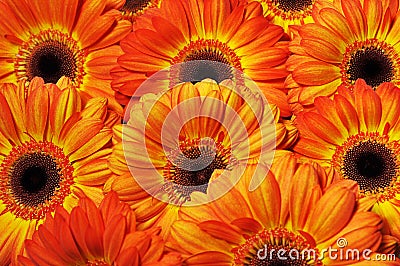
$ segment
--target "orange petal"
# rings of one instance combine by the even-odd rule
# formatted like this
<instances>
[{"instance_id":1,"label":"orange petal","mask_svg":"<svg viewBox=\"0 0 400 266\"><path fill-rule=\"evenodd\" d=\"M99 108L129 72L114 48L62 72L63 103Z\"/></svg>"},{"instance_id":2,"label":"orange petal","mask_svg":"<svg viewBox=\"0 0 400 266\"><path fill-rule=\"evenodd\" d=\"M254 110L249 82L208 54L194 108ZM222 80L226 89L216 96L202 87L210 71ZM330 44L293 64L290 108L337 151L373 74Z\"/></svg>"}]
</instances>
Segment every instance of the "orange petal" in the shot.
<instances>
[{"instance_id":1,"label":"orange petal","mask_svg":"<svg viewBox=\"0 0 400 266\"><path fill-rule=\"evenodd\" d=\"M240 242L244 240L243 239L242 235L227 224L222 222L216 221L206 221L199 223L198 226L200 229L217 238L225 240L231 243L242 243Z\"/></svg>"},{"instance_id":2,"label":"orange petal","mask_svg":"<svg viewBox=\"0 0 400 266\"><path fill-rule=\"evenodd\" d=\"M312 210L311 208L315 206L316 202L312 202L315 198L313 197L314 189L321 191L319 187L319 181L318 174L313 167L309 164L301 164L298 168L293 176L292 176L289 202L290 214L292 225L295 230L299 230L303 228L306 222L308 213Z\"/></svg>"},{"instance_id":3,"label":"orange petal","mask_svg":"<svg viewBox=\"0 0 400 266\"><path fill-rule=\"evenodd\" d=\"M346 18L336 10L332 8L323 8L319 13L321 19L320 22L321 24L329 29L342 39L343 39L345 43L352 43L355 39L354 35L347 22Z\"/></svg>"},{"instance_id":4,"label":"orange petal","mask_svg":"<svg viewBox=\"0 0 400 266\"><path fill-rule=\"evenodd\" d=\"M229 254L232 247L226 241L215 238L203 231L196 225L193 223L185 221L177 221L172 225L171 232L171 236L179 242L179 244L184 251L194 254L206 251L218 251L227 254Z\"/></svg>"},{"instance_id":5,"label":"orange petal","mask_svg":"<svg viewBox=\"0 0 400 266\"><path fill-rule=\"evenodd\" d=\"M341 3L343 12L347 20L349 26L356 35L358 38L363 40L366 38L367 30L367 24L365 15L362 9L361 3L358 1L344 1L342 0Z\"/></svg>"},{"instance_id":6,"label":"orange petal","mask_svg":"<svg viewBox=\"0 0 400 266\"><path fill-rule=\"evenodd\" d=\"M323 140L334 145L338 145L342 144L346 137L342 132L338 130L336 126L328 120L322 116L312 112L308 112L304 114L304 118L307 124L309 129L317 136Z\"/></svg>"},{"instance_id":7,"label":"orange petal","mask_svg":"<svg viewBox=\"0 0 400 266\"><path fill-rule=\"evenodd\" d=\"M328 239L342 230L352 217L354 208L356 204L356 195L347 189L339 186L333 186L330 190L329 188L316 205L306 224L305 229L307 231L313 236L317 243L317 244Z\"/></svg>"},{"instance_id":8,"label":"orange petal","mask_svg":"<svg viewBox=\"0 0 400 266\"><path fill-rule=\"evenodd\" d=\"M212 266L210 265L217 266L223 266L230 265L232 261L232 256L230 256L224 253L213 251L204 251L206 252L199 253L189 257L183 261L187 265L201 265L208 266L206 265Z\"/></svg>"},{"instance_id":9,"label":"orange petal","mask_svg":"<svg viewBox=\"0 0 400 266\"><path fill-rule=\"evenodd\" d=\"M297 152L312 158L319 159L331 160L333 155L335 151L333 147L329 147L326 145L322 143L312 139L304 138L300 138L300 139L296 144L293 149Z\"/></svg>"},{"instance_id":10,"label":"orange petal","mask_svg":"<svg viewBox=\"0 0 400 266\"><path fill-rule=\"evenodd\" d=\"M356 110L353 106L346 98L339 94L338 94L334 96L334 105L337 111L337 113L345 127L348 129L349 135L354 135L358 133L359 131L359 122Z\"/></svg>"},{"instance_id":11,"label":"orange petal","mask_svg":"<svg viewBox=\"0 0 400 266\"><path fill-rule=\"evenodd\" d=\"M64 131L65 125L64 126L63 131L60 137L62 139L64 139L64 151L67 156L74 152L81 148L81 147L87 143L97 135L103 127L102 121L98 119L87 118L80 120L71 127L71 128Z\"/></svg>"},{"instance_id":12,"label":"orange petal","mask_svg":"<svg viewBox=\"0 0 400 266\"><path fill-rule=\"evenodd\" d=\"M335 80L340 78L339 68L338 68L333 65L327 63L321 62L310 62L302 64L293 71L292 76L295 81L301 84L308 85L323 85L331 82Z\"/></svg>"},{"instance_id":13,"label":"orange petal","mask_svg":"<svg viewBox=\"0 0 400 266\"><path fill-rule=\"evenodd\" d=\"M126 221L122 215L115 215L114 217L106 226L103 237L104 245L104 256L108 261L113 262L116 258L119 253L123 243L125 235L126 229Z\"/></svg>"}]
</instances>

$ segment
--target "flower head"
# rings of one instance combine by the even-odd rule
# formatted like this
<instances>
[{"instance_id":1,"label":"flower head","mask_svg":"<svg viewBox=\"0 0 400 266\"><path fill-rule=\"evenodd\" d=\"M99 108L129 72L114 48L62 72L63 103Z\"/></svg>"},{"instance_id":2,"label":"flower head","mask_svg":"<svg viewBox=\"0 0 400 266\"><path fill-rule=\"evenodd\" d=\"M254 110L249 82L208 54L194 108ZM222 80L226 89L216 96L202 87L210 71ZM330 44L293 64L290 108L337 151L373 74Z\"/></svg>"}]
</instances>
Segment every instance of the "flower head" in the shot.
<instances>
[{"instance_id":1,"label":"flower head","mask_svg":"<svg viewBox=\"0 0 400 266\"><path fill-rule=\"evenodd\" d=\"M261 186L250 193L246 191L248 179L244 178L228 193L221 198L199 208L187 208L180 210L179 215L181 219L172 225L170 246L182 251L187 265L206 264L210 256L221 265L291 265L324 265L334 263L328 256L324 256L322 252L329 247L338 248L338 239L346 239L347 245L340 246L345 250L354 248L377 250L382 238L380 230L383 224L377 214L361 210L358 206L355 192L356 186L353 181L343 181L332 184L334 176L316 164L302 163L298 162L291 153L275 160L270 172ZM286 253L286 261L280 260L281 255ZM351 259L346 262L356 262L358 258ZM251 167L245 170L251 173ZM284 252L276 253L281 248ZM294 254L300 254L297 258ZM293 256L289 257L290 251Z\"/></svg>"},{"instance_id":2,"label":"flower head","mask_svg":"<svg viewBox=\"0 0 400 266\"><path fill-rule=\"evenodd\" d=\"M114 147L113 154L110 158L110 167L116 175L106 184L106 190L110 189L114 190L137 211L138 220L142 222L144 227L160 223L168 234L169 224L177 218L177 211L181 206L202 204L211 186L215 186L213 197L219 197L229 189L222 185L219 180L232 179L234 184L241 176L228 174L234 169L240 166L249 165L269 164L273 156L276 140L280 143L286 139L286 128L278 122L279 116L276 108L269 109L263 102L261 96L244 87L232 87L232 83L226 82L218 84L210 80L204 80L194 85L190 83L183 83L159 95L145 95L138 104L133 105L131 114L127 124L114 127ZM252 184L254 189L262 180L255 178ZM276 124L283 126L275 131ZM155 196L158 200L153 199L151 195Z\"/></svg>"},{"instance_id":3,"label":"flower head","mask_svg":"<svg viewBox=\"0 0 400 266\"><path fill-rule=\"evenodd\" d=\"M353 87L357 79L362 78L371 86L375 88L385 82L391 82L398 85L400 81L399 41L397 37L397 32L400 25L400 20L394 16L398 8L398 1L355 0L335 2L335 8L323 8L318 14L317 22L294 28L298 33L291 43L289 48L293 53L286 64L291 73L286 82L286 87L290 89L288 100L296 114L303 109L313 108L315 98L319 96L330 96L336 93L338 86Z\"/></svg>"},{"instance_id":4,"label":"flower head","mask_svg":"<svg viewBox=\"0 0 400 266\"><path fill-rule=\"evenodd\" d=\"M138 27L120 43L124 53L118 60L119 66L110 71L113 78L112 86L117 92L116 96L121 104L127 104L130 97L134 94L141 83L154 73L173 66L178 73L172 80L170 87L180 82L196 82L208 78L221 82L226 79L233 79L238 78L254 80L264 93L269 103L279 106L283 116L289 116L290 112L286 100L286 93L283 89L283 80L288 75L283 65L289 54L287 43L279 41L283 35L283 29L278 26L271 24L263 17L261 6L257 3L248 4L244 5L241 1L229 0L212 1L208 0L194 1L180 0L176 1L168 0L161 3L159 15L151 16L151 24L146 27ZM245 78L236 75L240 72L244 74ZM170 22L171 18L175 19L174 23ZM169 82L169 76L164 81Z\"/></svg>"},{"instance_id":5,"label":"flower head","mask_svg":"<svg viewBox=\"0 0 400 266\"><path fill-rule=\"evenodd\" d=\"M26 257L19 256L19 262L23 265L67 265L145 265L155 264L169 266L180 265L180 255L176 253L166 253L163 241L159 235L160 230L155 228L144 231L137 231L136 226L135 214L127 204L120 202L115 192L108 192L98 208L90 199L85 197L80 199L79 204L68 213L61 207L57 208L54 218L50 215L34 234L31 240L26 240L25 244L27 253Z\"/></svg>"},{"instance_id":6,"label":"flower head","mask_svg":"<svg viewBox=\"0 0 400 266\"><path fill-rule=\"evenodd\" d=\"M110 143L112 133L110 128L115 122L113 115L107 112L107 100L103 98L93 98L84 106L78 93L74 88L62 86L69 83L60 80L59 84L62 90L55 84L45 84L41 78L33 78L27 87L24 82L20 82L18 86L11 84L3 84L0 89L0 98L1 104L0 121L0 222L1 226L0 251L0 264L6 264L11 260L15 263L16 256L22 252L23 241L31 236L36 227L44 221L47 214L52 212L61 205L68 209L76 205L80 196L86 194L96 202L100 202L103 196L102 187L105 181L110 177L111 171L107 168L106 161L111 152Z\"/></svg>"},{"instance_id":7,"label":"flower head","mask_svg":"<svg viewBox=\"0 0 400 266\"><path fill-rule=\"evenodd\" d=\"M373 210L384 217L386 232L390 232L398 237L398 226L397 218L399 214L398 200L400 189L400 177L399 122L398 124L400 110L396 104L400 99L400 91L391 83L384 83L377 87L375 91L362 80L358 80L355 84L352 92L347 88L343 87L339 88L338 93L332 100L327 97L318 97L315 102L317 112L303 112L298 115L295 122L300 132L300 138L293 150L307 157L312 158L328 166L333 166L343 179L353 180L357 182L359 187L359 197L372 200Z\"/></svg>"},{"instance_id":8,"label":"flower head","mask_svg":"<svg viewBox=\"0 0 400 266\"><path fill-rule=\"evenodd\" d=\"M42 77L46 83L55 83L63 76L70 78L71 82L82 94L84 100L94 97L107 97L111 106L121 112L120 107L114 99L114 94L110 87L111 78L109 73L111 68L115 66L117 58L121 53L120 47L116 45L131 29L131 23L123 20L117 21L119 13L118 9L124 1L103 1L83 0L53 1L49 2L21 0L17 2L9 0L5 0L0 3L1 12L0 17L0 53L2 54L0 78L0 82L10 82L15 83L23 80L28 83L36 76Z\"/></svg>"}]
</instances>

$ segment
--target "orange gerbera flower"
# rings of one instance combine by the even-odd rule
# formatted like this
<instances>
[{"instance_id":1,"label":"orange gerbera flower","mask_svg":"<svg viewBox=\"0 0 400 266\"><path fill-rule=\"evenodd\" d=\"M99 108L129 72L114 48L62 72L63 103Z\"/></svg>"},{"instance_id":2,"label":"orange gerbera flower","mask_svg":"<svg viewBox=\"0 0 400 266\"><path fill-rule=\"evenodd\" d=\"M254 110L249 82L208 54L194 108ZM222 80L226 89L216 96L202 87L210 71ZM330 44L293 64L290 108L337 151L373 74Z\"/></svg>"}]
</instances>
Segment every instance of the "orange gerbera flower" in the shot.
<instances>
[{"instance_id":1,"label":"orange gerbera flower","mask_svg":"<svg viewBox=\"0 0 400 266\"><path fill-rule=\"evenodd\" d=\"M343 178L356 181L360 189L359 193L361 198L370 198L375 203L372 210L383 216L386 232L400 238L400 225L398 221L400 217L400 131L400 109L397 105L400 100L400 90L391 83L382 83L375 91L362 80L358 80L355 85L353 94L349 89L340 87L333 100L326 97L318 97L315 102L317 112L302 112L296 119L297 126L301 134L301 137L293 150L310 158L314 158L327 165L332 165Z\"/></svg>"},{"instance_id":2,"label":"orange gerbera flower","mask_svg":"<svg viewBox=\"0 0 400 266\"><path fill-rule=\"evenodd\" d=\"M255 1L260 2L263 8L263 12L264 16L268 18L272 22L283 27L287 33L289 25L302 25L315 22L312 14L318 13L320 9L324 7L328 7L332 6L332 0L302 0L298 1L282 0L248 0L249 3Z\"/></svg>"},{"instance_id":3,"label":"orange gerbera flower","mask_svg":"<svg viewBox=\"0 0 400 266\"><path fill-rule=\"evenodd\" d=\"M121 104L126 104L142 82L154 73L177 64L185 63L176 68L178 72L177 77L171 78L173 83L199 81L206 78L211 78L219 82L223 80L237 78L234 70L242 72L247 75L245 79L252 78L263 91L268 101L280 108L283 116L289 116L290 114L286 99L286 93L283 89L283 80L287 75L284 64L289 54L287 42L278 42L283 35L283 29L278 26L271 24L263 17L261 5L254 3L247 5L241 5L240 1L230 0L166 0L161 3L160 16L151 16L152 28L137 28L120 43L124 53L118 60L120 66L112 70L113 81L112 86L118 92L117 97ZM170 77L166 77L167 83Z\"/></svg>"},{"instance_id":4,"label":"orange gerbera flower","mask_svg":"<svg viewBox=\"0 0 400 266\"><path fill-rule=\"evenodd\" d=\"M227 177L232 169L249 164L268 164L273 158L275 139L282 141L285 137L286 129L281 127L275 131L275 126L280 113L273 113L265 106L260 97L245 88L241 88L243 94L233 90L226 81L219 84L206 80L195 84L189 83L178 85L157 98L147 95L143 96L144 100L132 108L132 115L127 124L114 127L114 147L113 154L110 158L110 167L116 175L106 184L106 190L115 190L123 200L129 203L136 211L138 218L144 228L154 224L161 225L167 235L171 224L177 217L177 211L181 205L192 205L203 203L201 196L207 194L210 186L219 186L219 176L225 172ZM227 189L221 187L215 196L221 196ZM191 196L195 191L199 192L196 199ZM257 186L261 180L255 179L253 185ZM237 180L241 175L228 177ZM159 200L154 199L151 194Z\"/></svg>"},{"instance_id":5,"label":"orange gerbera flower","mask_svg":"<svg viewBox=\"0 0 400 266\"><path fill-rule=\"evenodd\" d=\"M38 225L43 222L46 214L55 210L57 206L62 205L68 209L77 204L79 195L84 193L97 202L103 198L102 187L105 181L109 178L111 173L106 164L106 159L111 152L110 143L112 133L110 128L116 121L107 112L107 100L103 98L92 98L83 108L78 92L70 86L66 80L60 80L59 84L63 90L52 84L44 84L42 78L33 78L27 87L23 81L19 83L18 87L12 84L3 84L0 89L0 206L0 265L5 265L11 261L15 263L16 256L22 252L22 245L25 239L30 237Z\"/></svg>"},{"instance_id":6,"label":"orange gerbera flower","mask_svg":"<svg viewBox=\"0 0 400 266\"><path fill-rule=\"evenodd\" d=\"M292 153L281 157L275 161L271 169L275 176L270 172L260 187L252 192L248 192L246 178L240 180L236 187L219 199L201 207L185 208L180 211L181 220L174 223L171 230L171 246L182 251L185 265L316 265L343 264L345 259L338 256L337 261L325 254L329 247L346 252L350 249L371 249L371 253L378 249L382 236L380 231L382 223L378 215L363 210L356 202L356 183L352 181L340 181L327 188L323 187L332 181L332 173L326 173L320 166L297 162ZM352 258L349 256L347 261L352 265L356 263L357 257ZM245 174L252 171L250 166ZM287 259L283 262L280 256Z\"/></svg>"},{"instance_id":7,"label":"orange gerbera flower","mask_svg":"<svg viewBox=\"0 0 400 266\"><path fill-rule=\"evenodd\" d=\"M113 265L117 266L136 265L153 265L168 266L181 265L181 259L179 253L167 253L164 248L164 243L159 235L160 229L156 228L145 231L137 231L135 215L127 204L120 202L116 193L110 192L105 197L98 208L93 201L86 197L81 199L78 206L74 207L69 214L62 207L58 207L53 218L50 214L34 234L32 240L26 240L25 244L27 253L26 257L19 256L19 262L23 265L95 265Z\"/></svg>"},{"instance_id":8,"label":"orange gerbera flower","mask_svg":"<svg viewBox=\"0 0 400 266\"><path fill-rule=\"evenodd\" d=\"M288 68L292 73L286 81L286 87L291 88L288 99L295 112L313 107L314 99L318 96L330 96L336 93L338 85L344 85L350 89L358 78L362 78L371 86L375 88L384 82L392 82L396 85L400 85L400 43L397 36L400 26L400 17L395 15L398 9L398 1L394 0L383 1L373 0L344 0L336 2L336 8L323 8L318 14L318 22L295 28L298 32L298 36L292 42L290 48L293 53L287 63Z\"/></svg>"},{"instance_id":9,"label":"orange gerbera flower","mask_svg":"<svg viewBox=\"0 0 400 266\"><path fill-rule=\"evenodd\" d=\"M0 3L0 55L2 59L0 63L0 81L14 83L27 78L27 82L31 81L36 75L42 77L46 83L55 83L63 76L69 77L74 85L81 92L85 99L92 97L107 97L111 106L117 110L121 108L114 99L114 93L110 88L111 78L109 72L117 63L117 58L121 53L121 49L117 44L131 29L131 24L127 21L115 21L119 14L118 10L123 4L124 0L108 1L85 0L49 1L5 0Z\"/></svg>"}]
</instances>

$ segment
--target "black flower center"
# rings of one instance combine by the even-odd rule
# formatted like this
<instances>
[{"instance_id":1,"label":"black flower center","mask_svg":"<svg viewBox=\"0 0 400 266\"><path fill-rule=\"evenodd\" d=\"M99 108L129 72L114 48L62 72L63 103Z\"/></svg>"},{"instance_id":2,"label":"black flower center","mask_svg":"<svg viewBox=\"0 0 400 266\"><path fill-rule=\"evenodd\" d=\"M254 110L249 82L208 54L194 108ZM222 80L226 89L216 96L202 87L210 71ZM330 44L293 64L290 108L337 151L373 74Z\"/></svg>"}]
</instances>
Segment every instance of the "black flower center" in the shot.
<instances>
[{"instance_id":1,"label":"black flower center","mask_svg":"<svg viewBox=\"0 0 400 266\"><path fill-rule=\"evenodd\" d=\"M57 164L51 155L40 153L25 154L15 161L9 173L10 177L10 184L11 190L16 200L23 205L33 207L50 200L59 186L61 179Z\"/></svg>"},{"instance_id":2,"label":"black flower center","mask_svg":"<svg viewBox=\"0 0 400 266\"><path fill-rule=\"evenodd\" d=\"M232 163L232 158L230 158L226 150L215 150L213 147L205 145L203 146L198 146L187 147L172 158L170 158L168 165L164 171L164 177L167 182L164 186L164 191L168 192L171 198L175 197L179 200L189 201L192 192L197 191L204 193L207 193L208 184L215 170L220 169L228 169L230 164Z\"/></svg>"},{"instance_id":3,"label":"black flower center","mask_svg":"<svg viewBox=\"0 0 400 266\"><path fill-rule=\"evenodd\" d=\"M189 82L196 83L204 79L209 78L214 80L218 83L224 80L233 78L232 68L229 63L229 62L221 52L214 50L210 48L207 48L202 50L196 51L186 57L184 61L185 63L181 65L179 76L180 82Z\"/></svg>"},{"instance_id":4,"label":"black flower center","mask_svg":"<svg viewBox=\"0 0 400 266\"><path fill-rule=\"evenodd\" d=\"M278 8L286 12L297 12L305 10L313 4L313 1L311 0L273 0L274 5Z\"/></svg>"},{"instance_id":5,"label":"black flower center","mask_svg":"<svg viewBox=\"0 0 400 266\"><path fill-rule=\"evenodd\" d=\"M344 175L358 183L361 190L373 192L376 192L390 186L396 175L397 165L393 152L383 144L368 140L369 141L362 142L358 145L353 147L345 153L342 169Z\"/></svg>"},{"instance_id":6,"label":"black flower center","mask_svg":"<svg viewBox=\"0 0 400 266\"><path fill-rule=\"evenodd\" d=\"M130 12L134 14L145 9L151 2L151 0L126 0L125 4L124 5L121 9L121 11L128 12Z\"/></svg>"},{"instance_id":7,"label":"black flower center","mask_svg":"<svg viewBox=\"0 0 400 266\"><path fill-rule=\"evenodd\" d=\"M76 60L73 51L66 45L57 41L50 40L41 43L36 46L33 50L28 61L27 73L29 80L36 76L42 77L46 83L55 83L63 76L70 77L68 78L74 79L77 68L76 64Z\"/></svg>"},{"instance_id":8,"label":"black flower center","mask_svg":"<svg viewBox=\"0 0 400 266\"><path fill-rule=\"evenodd\" d=\"M175 160L171 170L174 172L174 177L173 182L182 187L188 187L185 193L188 197L192 191L200 191L206 194L207 186L215 169L226 169L228 163L224 157L216 153L211 149L201 149L198 147L192 147L192 148L182 151Z\"/></svg>"},{"instance_id":9,"label":"black flower center","mask_svg":"<svg viewBox=\"0 0 400 266\"><path fill-rule=\"evenodd\" d=\"M376 47L370 47L358 50L352 55L348 64L347 74L349 75L349 81L354 82L359 78L364 79L366 83L372 87L376 87L385 82L389 82L393 79L394 75L394 68L392 60L388 56L384 51Z\"/></svg>"}]
</instances>

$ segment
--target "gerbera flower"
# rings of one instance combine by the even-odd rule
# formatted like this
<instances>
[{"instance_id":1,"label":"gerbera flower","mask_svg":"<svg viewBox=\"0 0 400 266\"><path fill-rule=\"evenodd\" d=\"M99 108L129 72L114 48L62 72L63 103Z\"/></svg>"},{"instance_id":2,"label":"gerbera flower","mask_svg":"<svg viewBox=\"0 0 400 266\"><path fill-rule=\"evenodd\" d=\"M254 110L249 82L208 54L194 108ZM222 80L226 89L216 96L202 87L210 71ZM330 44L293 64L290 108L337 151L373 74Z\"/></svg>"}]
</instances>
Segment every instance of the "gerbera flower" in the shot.
<instances>
[{"instance_id":1,"label":"gerbera flower","mask_svg":"<svg viewBox=\"0 0 400 266\"><path fill-rule=\"evenodd\" d=\"M294 110L296 112L313 107L314 99L318 96L331 96L336 92L339 85L351 88L358 78L362 78L371 86L375 88L384 82L392 82L396 85L400 85L400 72L399 41L397 34L400 23L400 19L393 17L398 9L398 1L354 0L336 2L336 8L323 8L318 14L318 22L294 28L298 33L298 37L294 39L289 48L294 54L290 57L287 63L288 68L292 73L286 81L286 87L291 88L289 95L289 102Z\"/></svg>"},{"instance_id":2,"label":"gerbera flower","mask_svg":"<svg viewBox=\"0 0 400 266\"><path fill-rule=\"evenodd\" d=\"M340 244L343 252L356 247L360 250L369 249L376 252L382 237L380 230L382 223L378 215L357 208L355 188L356 184L352 181L342 181L329 186L325 189L332 175L323 171L320 166L296 162L292 153L275 160L271 170L275 175L270 172L259 188L248 193L246 175L234 188L221 198L201 207L180 209L180 220L172 225L170 246L182 251L186 265L320 265L335 264L335 261L322 252L330 247L339 249ZM346 240L348 245L341 245L337 239ZM357 258L349 258L348 263L356 263ZM344 263L338 256L337 264ZM283 262L278 256L283 256L287 259ZM245 174L253 170L249 167ZM283 252L277 253L280 248Z\"/></svg>"},{"instance_id":3,"label":"gerbera flower","mask_svg":"<svg viewBox=\"0 0 400 266\"><path fill-rule=\"evenodd\" d=\"M298 1L278 0L248 0L249 3L255 1L260 2L263 8L263 12L264 16L270 20L274 24L282 26L287 33L288 31L288 25L302 25L315 22L312 14L318 13L319 10L324 7L328 7L332 6L332 0L302 0Z\"/></svg>"},{"instance_id":4,"label":"gerbera flower","mask_svg":"<svg viewBox=\"0 0 400 266\"><path fill-rule=\"evenodd\" d=\"M54 211L56 207L62 205L68 209L77 204L79 195L85 194L98 203L103 198L102 187L105 181L109 178L111 173L106 164L106 160L111 152L110 141L112 136L110 120L107 111L107 100L103 98L92 98L83 108L78 92L70 86L62 90L52 84L44 84L42 78L33 78L27 88L24 81L19 82L18 87L12 84L5 84L1 85L0 100L0 206L0 264L5 265L11 260L15 263L16 256L22 252L22 245L24 240L30 237L35 229L45 218L46 213ZM58 83L62 86L69 83L62 80Z\"/></svg>"},{"instance_id":5,"label":"gerbera flower","mask_svg":"<svg viewBox=\"0 0 400 266\"><path fill-rule=\"evenodd\" d=\"M241 78L245 80L249 78L255 81L264 93L269 103L279 106L283 116L289 116L290 112L286 100L286 93L283 89L283 80L287 75L284 64L289 54L287 43L279 41L283 34L283 29L278 26L271 24L263 17L261 5L257 3L242 5L240 1L230 0L188 0L166 0L161 3L159 16L151 16L152 28L137 28L120 43L124 53L118 60L119 67L113 69L111 73L113 79L112 86L117 92L117 98L121 104L126 104L142 82L154 73L178 64L174 69L179 73L172 77L166 77L166 82L170 81L172 85L181 82L196 82L206 78L211 78L219 82L226 79ZM237 72L244 73L246 77L237 77Z\"/></svg>"},{"instance_id":6,"label":"gerbera flower","mask_svg":"<svg viewBox=\"0 0 400 266\"><path fill-rule=\"evenodd\" d=\"M371 198L374 211L383 217L386 232L399 238L400 227L398 221L400 214L399 200L400 196L400 134L399 125L400 110L397 105L400 100L400 90L391 83L382 83L375 91L362 80L358 80L355 85L353 94L349 89L340 87L333 99L326 97L318 97L315 102L317 112L301 112L295 121L302 136L294 147L295 151L310 158L313 158L328 166L333 166L342 178L356 181L359 186L359 194L361 198Z\"/></svg>"},{"instance_id":7,"label":"gerbera flower","mask_svg":"<svg viewBox=\"0 0 400 266\"><path fill-rule=\"evenodd\" d=\"M164 249L164 244L159 234L159 228L155 228L145 231L137 231L135 215L127 204L120 202L116 193L110 192L105 197L98 208L93 201L86 197L81 199L78 206L74 207L70 213L66 212L62 207L58 207L53 218L50 214L34 234L32 240L26 240L25 244L27 253L26 257L19 256L19 262L23 265L118 265L156 265L168 266L181 265L181 259L179 253L167 253Z\"/></svg>"},{"instance_id":8,"label":"gerbera flower","mask_svg":"<svg viewBox=\"0 0 400 266\"><path fill-rule=\"evenodd\" d=\"M114 93L110 88L111 77L109 73L111 68L115 66L117 58L121 53L121 49L117 44L131 29L131 25L127 20L115 21L119 14L118 10L122 5L124 1L120 0L112 1L76 0L43 2L37 0L31 1L23 0L17 1L5 0L0 3L0 53L2 59L0 63L0 82L16 82L25 79L28 83L36 76L42 77L46 83L55 83L63 76L69 77L74 85L86 99L93 97L107 97L111 106L117 110L121 109L114 98Z\"/></svg>"},{"instance_id":9,"label":"gerbera flower","mask_svg":"<svg viewBox=\"0 0 400 266\"><path fill-rule=\"evenodd\" d=\"M170 225L175 219L180 205L192 205L204 203L200 197L192 198L191 194L196 191L206 195L210 186L218 187L220 175L240 166L249 164L253 165L270 163L273 157L275 140L282 140L285 136L285 129L274 130L280 113L272 113L262 101L261 92L257 95L245 88L236 91L229 87L230 82L223 82L219 85L214 82L205 80L194 85L190 83L180 84L157 97L147 95L143 96L144 100L132 108L132 115L127 124L114 127L114 145L113 154L110 158L110 167L116 175L107 184L105 190L115 190L123 200L129 203L136 211L138 218L144 228L154 224L161 225L167 235ZM215 197L222 195L227 189L221 187ZM252 185L257 186L262 180L254 179ZM241 175L231 177L236 181ZM275 132L279 135L275 138ZM150 196L155 196L158 200Z\"/></svg>"}]
</instances>

